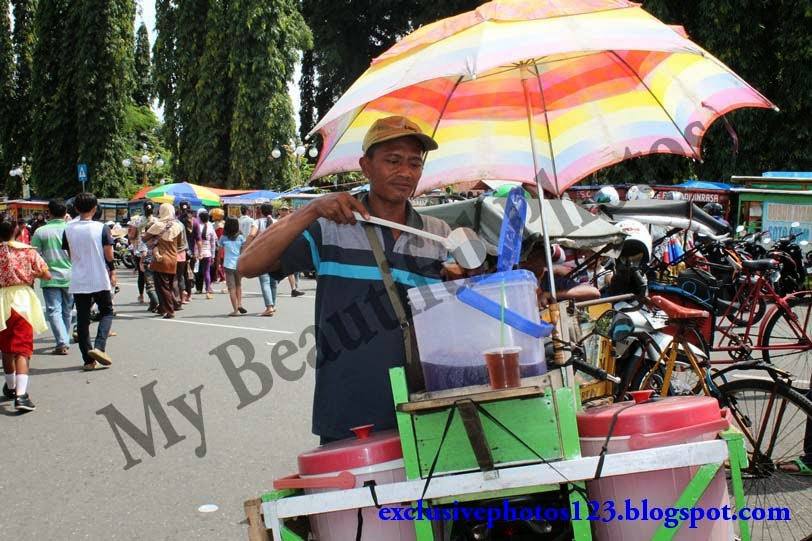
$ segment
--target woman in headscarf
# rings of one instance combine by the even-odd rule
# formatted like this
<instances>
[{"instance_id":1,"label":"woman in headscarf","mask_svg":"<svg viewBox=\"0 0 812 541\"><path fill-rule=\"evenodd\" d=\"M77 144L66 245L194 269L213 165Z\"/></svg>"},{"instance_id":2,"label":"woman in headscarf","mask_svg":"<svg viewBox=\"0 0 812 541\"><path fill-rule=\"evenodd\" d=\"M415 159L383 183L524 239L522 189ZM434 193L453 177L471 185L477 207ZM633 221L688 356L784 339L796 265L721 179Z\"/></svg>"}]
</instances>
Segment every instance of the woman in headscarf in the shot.
<instances>
[{"instance_id":1,"label":"woman in headscarf","mask_svg":"<svg viewBox=\"0 0 812 541\"><path fill-rule=\"evenodd\" d=\"M142 237L152 251L152 261L149 268L153 272L155 279L155 286L158 294L159 304L158 312L166 319L174 318L175 307L173 297L173 289L177 267L177 257L178 249L184 245L184 230L180 223L175 219L174 207L168 203L164 203L160 206L157 220L147 229Z\"/></svg>"}]
</instances>

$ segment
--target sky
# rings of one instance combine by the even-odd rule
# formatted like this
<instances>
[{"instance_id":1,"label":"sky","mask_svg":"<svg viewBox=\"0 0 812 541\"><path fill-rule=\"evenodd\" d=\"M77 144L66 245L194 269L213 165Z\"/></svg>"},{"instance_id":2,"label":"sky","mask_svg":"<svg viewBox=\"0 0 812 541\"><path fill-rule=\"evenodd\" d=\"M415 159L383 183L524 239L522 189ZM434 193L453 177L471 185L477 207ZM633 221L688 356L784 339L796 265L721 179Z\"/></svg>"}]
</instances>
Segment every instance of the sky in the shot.
<instances>
[{"instance_id":1,"label":"sky","mask_svg":"<svg viewBox=\"0 0 812 541\"><path fill-rule=\"evenodd\" d=\"M155 7L154 0L138 0L137 5L137 13L135 21L135 30L139 27L142 21L145 23L149 34L150 43L154 45L155 33ZM289 93L293 102L294 118L296 125L298 131L299 125L299 115L300 101L298 83L300 76L299 64L297 64L293 80L293 83L289 84ZM163 111L155 105L152 106L155 112L163 121Z\"/></svg>"}]
</instances>

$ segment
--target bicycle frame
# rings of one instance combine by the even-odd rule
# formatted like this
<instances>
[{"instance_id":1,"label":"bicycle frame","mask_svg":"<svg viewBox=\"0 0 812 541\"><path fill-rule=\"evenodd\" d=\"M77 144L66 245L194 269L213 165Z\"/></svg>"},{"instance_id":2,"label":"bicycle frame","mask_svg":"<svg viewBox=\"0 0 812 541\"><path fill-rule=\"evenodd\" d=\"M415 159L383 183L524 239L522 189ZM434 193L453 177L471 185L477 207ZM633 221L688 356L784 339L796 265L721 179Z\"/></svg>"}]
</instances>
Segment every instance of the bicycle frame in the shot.
<instances>
[{"instance_id":1,"label":"bicycle frame","mask_svg":"<svg viewBox=\"0 0 812 541\"><path fill-rule=\"evenodd\" d=\"M777 294L770 281L765 276L763 272L742 270L744 277L736 291L735 298L749 297L750 303L730 303L723 314L719 316L716 330L718 339L711 346L712 351L731 353L730 359L714 360L711 364L728 364L755 351L779 351L783 350L806 351L812 348L812 341L805 330L810 321L800 322L790 307L788 299L798 295L812 294L812 292L799 292L783 297ZM766 324L778 309L787 314L790 327L798 343L764 346L764 336ZM761 299L774 303L760 321L756 334L754 316ZM747 321L743 331L737 331L735 324L730 316ZM738 304L738 310L733 308ZM755 274L756 280L752 280Z\"/></svg>"}]
</instances>

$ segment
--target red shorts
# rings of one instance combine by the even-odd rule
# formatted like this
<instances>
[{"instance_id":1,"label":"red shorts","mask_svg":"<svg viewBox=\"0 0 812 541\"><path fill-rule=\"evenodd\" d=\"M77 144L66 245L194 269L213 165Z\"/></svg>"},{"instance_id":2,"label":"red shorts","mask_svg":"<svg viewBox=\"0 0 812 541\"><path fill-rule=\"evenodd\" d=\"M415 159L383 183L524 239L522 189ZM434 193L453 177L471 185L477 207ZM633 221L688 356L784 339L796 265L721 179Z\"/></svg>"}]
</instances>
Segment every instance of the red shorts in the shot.
<instances>
[{"instance_id":1,"label":"red shorts","mask_svg":"<svg viewBox=\"0 0 812 541\"><path fill-rule=\"evenodd\" d=\"M17 313L13 309L9 318L6 322L6 329L0 331L0 351L4 354L10 354L21 355L29 359L33 356L33 329L30 323Z\"/></svg>"}]
</instances>

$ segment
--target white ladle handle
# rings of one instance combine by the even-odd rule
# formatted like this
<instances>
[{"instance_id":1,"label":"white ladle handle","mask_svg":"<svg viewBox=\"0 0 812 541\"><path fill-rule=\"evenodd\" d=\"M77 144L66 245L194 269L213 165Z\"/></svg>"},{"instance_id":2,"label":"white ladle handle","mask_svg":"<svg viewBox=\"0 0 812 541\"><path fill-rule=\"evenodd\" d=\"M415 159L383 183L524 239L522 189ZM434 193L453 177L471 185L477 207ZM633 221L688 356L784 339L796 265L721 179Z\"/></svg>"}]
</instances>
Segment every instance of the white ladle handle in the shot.
<instances>
[{"instance_id":1,"label":"white ladle handle","mask_svg":"<svg viewBox=\"0 0 812 541\"><path fill-rule=\"evenodd\" d=\"M354 217L359 221L363 221L396 229L416 235L441 243L447 248L450 246L446 238L418 229L391 221L372 216L368 219L365 219L361 214L356 211L353 211Z\"/></svg>"}]
</instances>

